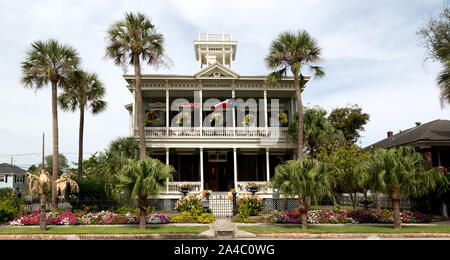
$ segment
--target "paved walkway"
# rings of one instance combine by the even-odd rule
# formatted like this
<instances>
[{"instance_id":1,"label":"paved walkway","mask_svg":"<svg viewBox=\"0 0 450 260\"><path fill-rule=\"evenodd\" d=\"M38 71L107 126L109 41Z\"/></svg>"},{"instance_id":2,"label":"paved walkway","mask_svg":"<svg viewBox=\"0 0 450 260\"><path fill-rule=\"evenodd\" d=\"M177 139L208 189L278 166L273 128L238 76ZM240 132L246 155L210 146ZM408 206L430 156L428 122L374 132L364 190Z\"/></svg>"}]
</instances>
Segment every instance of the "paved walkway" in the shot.
<instances>
[{"instance_id":1,"label":"paved walkway","mask_svg":"<svg viewBox=\"0 0 450 260\"><path fill-rule=\"evenodd\" d=\"M210 229L200 234L199 233L199 238L211 239L215 239L215 238L219 239L223 238L224 239L236 238L240 239L247 238L254 238L258 237L254 234L241 230L237 229L237 224L232 222L230 218L224 219L218 219L211 224L210 225Z\"/></svg>"}]
</instances>

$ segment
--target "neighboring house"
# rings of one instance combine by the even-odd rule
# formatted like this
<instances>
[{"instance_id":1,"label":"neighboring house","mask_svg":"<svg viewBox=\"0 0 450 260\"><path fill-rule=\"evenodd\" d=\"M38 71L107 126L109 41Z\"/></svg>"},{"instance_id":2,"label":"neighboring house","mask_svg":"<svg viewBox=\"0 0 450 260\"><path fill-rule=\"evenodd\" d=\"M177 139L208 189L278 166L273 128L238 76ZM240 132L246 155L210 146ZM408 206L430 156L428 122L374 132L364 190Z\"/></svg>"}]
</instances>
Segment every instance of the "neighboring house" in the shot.
<instances>
[{"instance_id":1,"label":"neighboring house","mask_svg":"<svg viewBox=\"0 0 450 260\"><path fill-rule=\"evenodd\" d=\"M231 34L200 34L198 41L194 41L195 57L198 62L198 72L193 75L142 75L143 107L146 143L149 155L173 166L177 171L174 177L174 182L168 184L165 196L178 194L177 187L181 184L191 184L195 193L203 190L222 191L243 191L249 181L265 185L274 174L276 166L292 158L295 145L285 142L289 124L293 121L296 110L295 90L293 77L283 78L279 86L268 86L266 76L241 76L233 70L233 62L236 56L237 42L232 40ZM138 139L139 134L137 120L135 98L132 104L124 106L130 112L130 135ZM134 75L124 75L131 93L134 94ZM261 194L269 195L271 190L265 189Z\"/></svg>"},{"instance_id":2,"label":"neighboring house","mask_svg":"<svg viewBox=\"0 0 450 260\"><path fill-rule=\"evenodd\" d=\"M416 127L405 130L395 134L390 130L387 134L387 138L380 141L365 148L366 149L374 149L379 147L383 148L387 148L410 145L423 154L426 160L434 167L436 167L447 173L450 171L450 120L436 120L424 124L416 123Z\"/></svg>"},{"instance_id":3,"label":"neighboring house","mask_svg":"<svg viewBox=\"0 0 450 260\"><path fill-rule=\"evenodd\" d=\"M26 177L25 175L26 171L17 166L5 163L1 164L0 165L0 188L10 188L14 190L17 188L23 193L28 191L28 187L26 181Z\"/></svg>"}]
</instances>

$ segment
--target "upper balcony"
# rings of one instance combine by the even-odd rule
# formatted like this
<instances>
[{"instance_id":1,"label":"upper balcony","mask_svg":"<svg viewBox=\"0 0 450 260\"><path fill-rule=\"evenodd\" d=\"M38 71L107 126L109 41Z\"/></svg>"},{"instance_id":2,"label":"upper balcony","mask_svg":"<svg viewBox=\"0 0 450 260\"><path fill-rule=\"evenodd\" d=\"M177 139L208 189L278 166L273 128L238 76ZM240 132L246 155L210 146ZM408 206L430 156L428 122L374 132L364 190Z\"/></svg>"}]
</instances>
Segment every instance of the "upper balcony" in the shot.
<instances>
[{"instance_id":1,"label":"upper balcony","mask_svg":"<svg viewBox=\"0 0 450 260\"><path fill-rule=\"evenodd\" d=\"M200 33L199 36L198 41L232 41L232 34L207 34L209 33L204 34Z\"/></svg>"},{"instance_id":2,"label":"upper balcony","mask_svg":"<svg viewBox=\"0 0 450 260\"><path fill-rule=\"evenodd\" d=\"M288 127L145 127L145 134L146 138L181 138L179 137L188 138L222 138L231 139L235 138L256 139L268 138L273 139L279 138L280 139L286 139L288 132ZM136 128L133 136L138 137L140 132Z\"/></svg>"}]
</instances>

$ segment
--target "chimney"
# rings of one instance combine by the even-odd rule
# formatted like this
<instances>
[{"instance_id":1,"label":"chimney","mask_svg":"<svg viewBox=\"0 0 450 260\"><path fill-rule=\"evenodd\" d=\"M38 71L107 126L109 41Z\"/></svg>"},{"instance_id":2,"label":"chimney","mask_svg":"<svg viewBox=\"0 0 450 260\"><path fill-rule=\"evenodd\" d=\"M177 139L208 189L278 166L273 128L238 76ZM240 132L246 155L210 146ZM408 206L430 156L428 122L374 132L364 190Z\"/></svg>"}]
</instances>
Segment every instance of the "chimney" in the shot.
<instances>
[{"instance_id":1,"label":"chimney","mask_svg":"<svg viewBox=\"0 0 450 260\"><path fill-rule=\"evenodd\" d=\"M393 136L393 132L392 131L388 131L387 134L388 139L389 138Z\"/></svg>"},{"instance_id":2,"label":"chimney","mask_svg":"<svg viewBox=\"0 0 450 260\"><path fill-rule=\"evenodd\" d=\"M417 128L419 126L423 123L419 122L418 122L415 123Z\"/></svg>"}]
</instances>

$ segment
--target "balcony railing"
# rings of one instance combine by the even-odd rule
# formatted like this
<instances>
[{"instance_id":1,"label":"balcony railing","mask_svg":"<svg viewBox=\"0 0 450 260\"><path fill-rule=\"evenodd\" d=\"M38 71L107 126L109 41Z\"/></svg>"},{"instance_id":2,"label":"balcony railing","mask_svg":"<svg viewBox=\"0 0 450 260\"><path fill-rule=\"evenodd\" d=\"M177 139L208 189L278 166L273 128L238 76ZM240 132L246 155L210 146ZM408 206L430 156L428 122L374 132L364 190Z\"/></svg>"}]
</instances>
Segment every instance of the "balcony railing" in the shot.
<instances>
[{"instance_id":1,"label":"balcony railing","mask_svg":"<svg viewBox=\"0 0 450 260\"><path fill-rule=\"evenodd\" d=\"M220 138L222 137L227 138L231 137L254 138L286 138L288 131L287 127L224 127L149 127L144 129L146 138L158 138L195 137L209 137ZM139 137L139 132L136 128L134 136Z\"/></svg>"},{"instance_id":2,"label":"balcony railing","mask_svg":"<svg viewBox=\"0 0 450 260\"><path fill-rule=\"evenodd\" d=\"M232 41L232 35L230 34L199 34L199 41Z\"/></svg>"}]
</instances>

